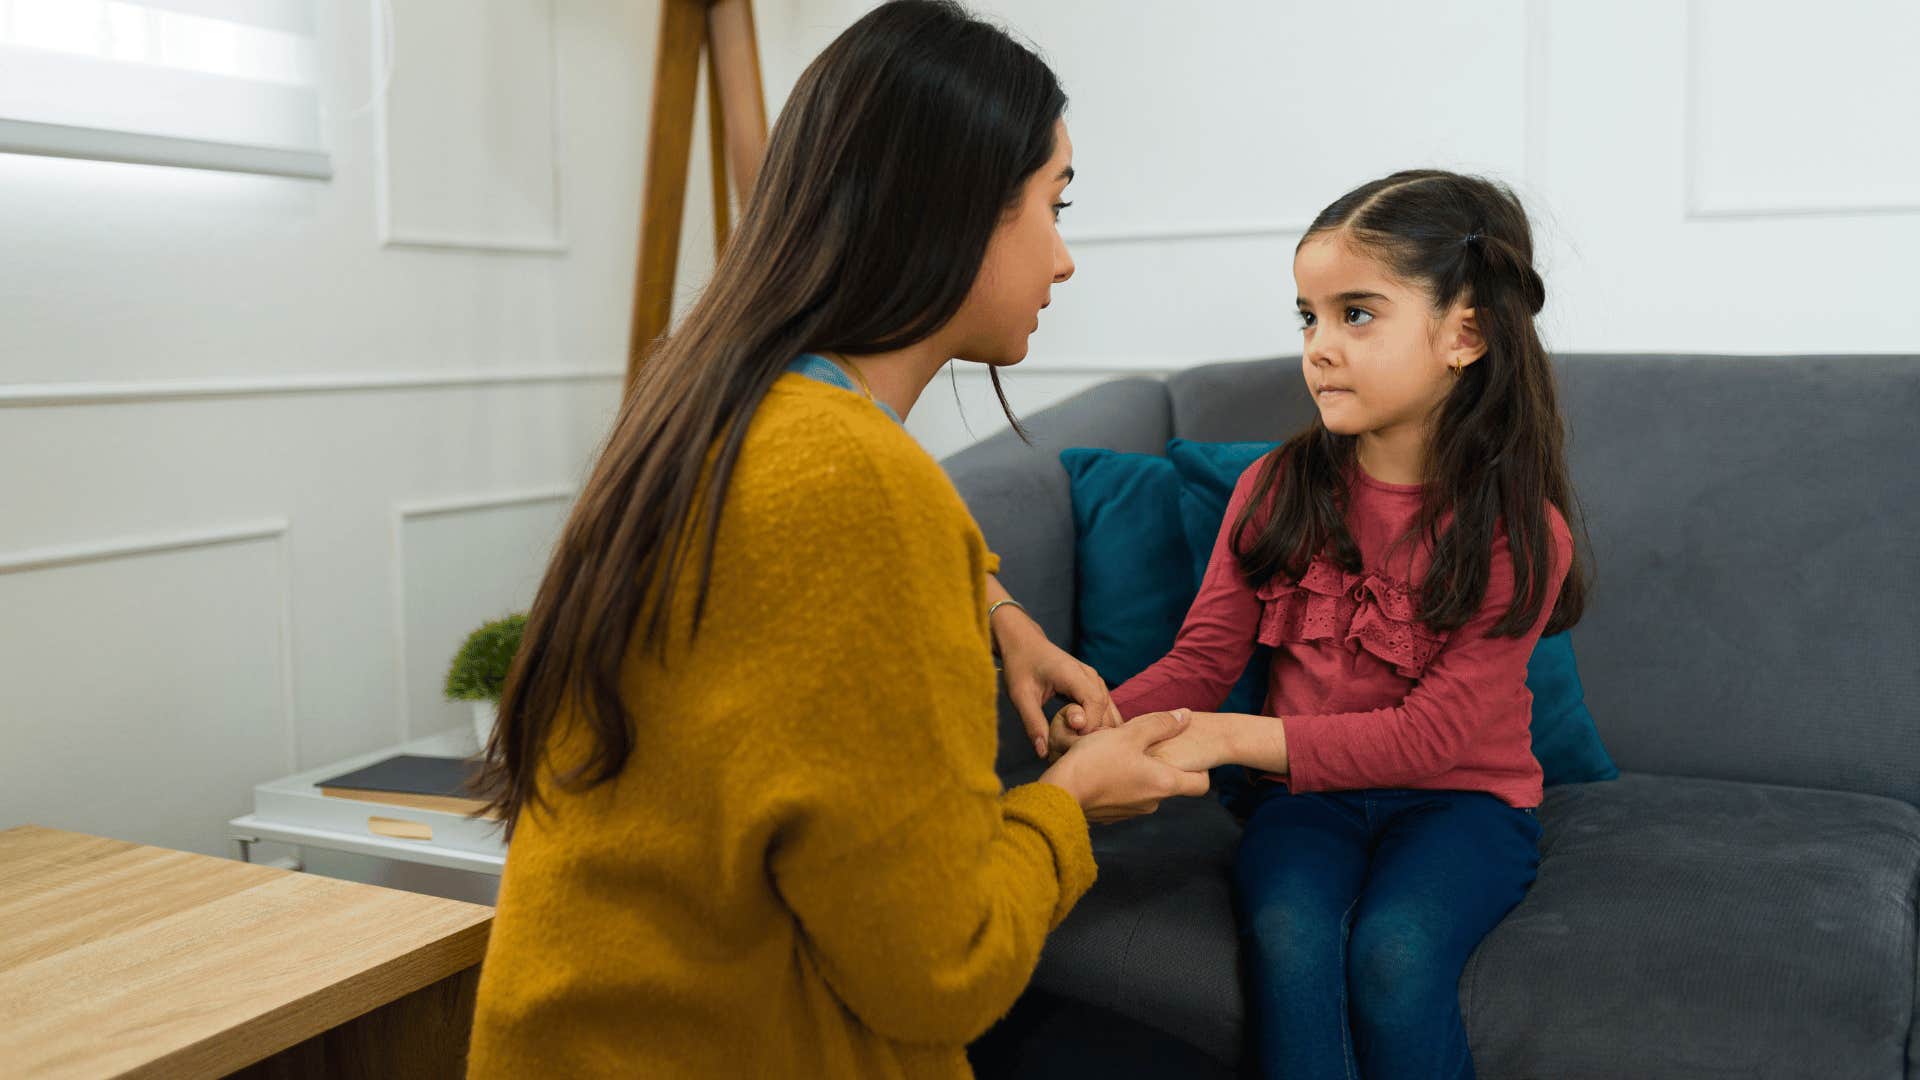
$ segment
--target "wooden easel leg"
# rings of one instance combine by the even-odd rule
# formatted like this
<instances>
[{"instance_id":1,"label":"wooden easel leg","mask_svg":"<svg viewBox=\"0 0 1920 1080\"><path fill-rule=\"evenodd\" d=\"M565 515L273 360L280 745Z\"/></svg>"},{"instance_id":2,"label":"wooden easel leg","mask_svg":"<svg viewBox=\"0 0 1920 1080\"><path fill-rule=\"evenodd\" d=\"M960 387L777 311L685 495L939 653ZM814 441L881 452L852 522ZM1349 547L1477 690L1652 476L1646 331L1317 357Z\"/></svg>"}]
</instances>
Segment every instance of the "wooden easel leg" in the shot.
<instances>
[{"instance_id":1,"label":"wooden easel leg","mask_svg":"<svg viewBox=\"0 0 1920 1080\"><path fill-rule=\"evenodd\" d=\"M767 148L768 126L751 0L713 0L708 12L709 56L717 91L714 96L722 103L726 120L727 148L739 203L744 206L752 190Z\"/></svg>"},{"instance_id":2,"label":"wooden easel leg","mask_svg":"<svg viewBox=\"0 0 1920 1080\"><path fill-rule=\"evenodd\" d=\"M711 191L714 219L714 238L716 262L725 249L730 231L730 194L728 186L727 151L727 124L722 101L718 68L710 48L707 61L708 82L707 93L711 171Z\"/></svg>"},{"instance_id":3,"label":"wooden easel leg","mask_svg":"<svg viewBox=\"0 0 1920 1080\"><path fill-rule=\"evenodd\" d=\"M666 331L670 318L686 190L700 58L706 35L707 0L663 0L648 143L635 295L629 347L628 388L632 386L642 359L654 340Z\"/></svg>"},{"instance_id":4,"label":"wooden easel leg","mask_svg":"<svg viewBox=\"0 0 1920 1080\"><path fill-rule=\"evenodd\" d=\"M630 391L649 348L669 327L681 235L701 51L708 52L708 85L716 254L723 250L730 236L732 204L746 205L766 150L768 124L750 0L663 0L649 136L635 296L629 344L627 386ZM728 198L729 175L734 199Z\"/></svg>"}]
</instances>

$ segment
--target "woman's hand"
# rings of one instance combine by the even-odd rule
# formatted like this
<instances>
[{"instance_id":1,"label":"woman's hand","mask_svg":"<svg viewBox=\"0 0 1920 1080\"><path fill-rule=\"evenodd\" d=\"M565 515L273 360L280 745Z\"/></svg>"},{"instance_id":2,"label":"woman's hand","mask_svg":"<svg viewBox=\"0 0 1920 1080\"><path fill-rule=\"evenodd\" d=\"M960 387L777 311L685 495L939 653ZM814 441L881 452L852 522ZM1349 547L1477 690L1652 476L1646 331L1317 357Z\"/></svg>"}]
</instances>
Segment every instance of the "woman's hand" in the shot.
<instances>
[{"instance_id":1,"label":"woman's hand","mask_svg":"<svg viewBox=\"0 0 1920 1080\"><path fill-rule=\"evenodd\" d=\"M1119 726L1093 731L1080 738L1074 748L1038 779L1065 788L1082 807L1091 823L1110 823L1156 811L1162 799L1175 796L1201 796L1209 790L1209 777L1205 771L1188 771L1169 764L1152 753L1157 747L1176 740L1188 728L1187 710L1145 714Z\"/></svg>"},{"instance_id":2,"label":"woman's hand","mask_svg":"<svg viewBox=\"0 0 1920 1080\"><path fill-rule=\"evenodd\" d=\"M1038 624L1019 609L1005 604L994 613L994 636L999 646L1007 692L1039 757L1049 757L1049 725L1043 709L1046 702L1056 696L1072 699L1069 709L1078 710L1078 715L1100 717L1104 726L1119 726L1122 722L1118 710L1112 703L1105 684L1096 671L1050 641Z\"/></svg>"}]
</instances>

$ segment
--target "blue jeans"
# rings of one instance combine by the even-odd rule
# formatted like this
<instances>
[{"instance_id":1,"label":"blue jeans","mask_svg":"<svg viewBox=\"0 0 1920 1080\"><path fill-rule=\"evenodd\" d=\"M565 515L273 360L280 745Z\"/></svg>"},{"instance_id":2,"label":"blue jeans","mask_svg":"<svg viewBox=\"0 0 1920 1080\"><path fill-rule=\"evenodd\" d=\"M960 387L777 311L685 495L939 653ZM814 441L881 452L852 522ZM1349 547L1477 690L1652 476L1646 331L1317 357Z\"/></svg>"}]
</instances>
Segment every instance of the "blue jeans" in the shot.
<instances>
[{"instance_id":1,"label":"blue jeans","mask_svg":"<svg viewBox=\"0 0 1920 1080\"><path fill-rule=\"evenodd\" d=\"M1535 815L1485 793L1388 789L1294 795L1278 784L1263 781L1243 804L1249 810L1233 872L1254 1056L1261 1076L1305 1080L1370 1077L1473 1077L1474 1073L1458 1001L1458 982L1472 950L1523 897L1536 876L1541 828Z\"/></svg>"}]
</instances>

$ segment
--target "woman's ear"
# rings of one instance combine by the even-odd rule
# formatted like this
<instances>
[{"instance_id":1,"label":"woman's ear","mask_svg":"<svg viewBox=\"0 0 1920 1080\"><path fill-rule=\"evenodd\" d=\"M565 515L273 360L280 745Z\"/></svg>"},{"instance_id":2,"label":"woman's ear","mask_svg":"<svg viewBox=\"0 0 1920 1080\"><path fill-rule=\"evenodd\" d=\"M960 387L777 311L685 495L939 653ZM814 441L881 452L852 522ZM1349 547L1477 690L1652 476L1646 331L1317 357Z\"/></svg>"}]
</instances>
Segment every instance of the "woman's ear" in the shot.
<instances>
[{"instance_id":1,"label":"woman's ear","mask_svg":"<svg viewBox=\"0 0 1920 1080\"><path fill-rule=\"evenodd\" d=\"M1481 358L1487 350L1486 343L1478 325L1475 308L1459 307L1451 314L1444 340L1447 344L1445 359L1450 368L1461 369Z\"/></svg>"}]
</instances>

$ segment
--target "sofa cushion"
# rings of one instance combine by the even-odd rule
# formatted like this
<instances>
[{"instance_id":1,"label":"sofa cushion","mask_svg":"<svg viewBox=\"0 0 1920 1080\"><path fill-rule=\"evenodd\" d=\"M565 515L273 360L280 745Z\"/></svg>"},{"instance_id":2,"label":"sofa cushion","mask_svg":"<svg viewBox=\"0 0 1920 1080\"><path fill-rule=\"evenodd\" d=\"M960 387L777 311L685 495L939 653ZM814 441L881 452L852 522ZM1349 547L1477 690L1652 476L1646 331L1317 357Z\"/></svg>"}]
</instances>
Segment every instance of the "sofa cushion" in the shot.
<instances>
[{"instance_id":1,"label":"sofa cushion","mask_svg":"<svg viewBox=\"0 0 1920 1080\"><path fill-rule=\"evenodd\" d=\"M1550 790L1541 811L1545 833L1539 878L1528 896L1479 947L1461 980L1461 999L1481 1076L1903 1076L1915 988L1915 887L1920 868L1920 810L1889 798L1795 788L1627 773L1615 782Z\"/></svg>"},{"instance_id":2,"label":"sofa cushion","mask_svg":"<svg viewBox=\"0 0 1920 1080\"><path fill-rule=\"evenodd\" d=\"M1319 408L1306 387L1299 354L1280 358L1208 364L1181 370L1166 379L1172 422L1171 437L1220 442L1282 439L1310 424Z\"/></svg>"},{"instance_id":3,"label":"sofa cushion","mask_svg":"<svg viewBox=\"0 0 1920 1080\"><path fill-rule=\"evenodd\" d=\"M1032 985L1059 996L1085 1002L1181 1037L1227 1065L1239 1061L1242 1005L1229 874L1240 829L1226 810L1211 798L1179 798L1165 801L1157 813L1121 823L1093 827L1093 846L1099 870L1097 882L1046 942Z\"/></svg>"},{"instance_id":4,"label":"sofa cushion","mask_svg":"<svg viewBox=\"0 0 1920 1080\"><path fill-rule=\"evenodd\" d=\"M1902 1076L1915 989L1915 888L1920 872L1920 811L1896 800L1847 793L1626 773L1616 782L1559 786L1546 794L1540 876L1528 896L1479 947L1463 975L1459 993L1481 1077L1684 1076ZM1180 1035L1223 1062L1238 1061L1244 1022L1235 925L1228 876L1239 829L1212 800L1184 799L1165 803L1158 814L1093 831L1100 879L1046 944L1034 985Z\"/></svg>"},{"instance_id":5,"label":"sofa cushion","mask_svg":"<svg viewBox=\"0 0 1920 1080\"><path fill-rule=\"evenodd\" d=\"M1591 534L1598 583L1580 630L1589 705L1606 722L1608 747L1622 768L1887 795L1920 805L1920 561L1913 553L1920 522L1920 357L1564 356L1557 365L1569 427L1569 464Z\"/></svg>"}]
</instances>

